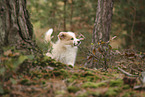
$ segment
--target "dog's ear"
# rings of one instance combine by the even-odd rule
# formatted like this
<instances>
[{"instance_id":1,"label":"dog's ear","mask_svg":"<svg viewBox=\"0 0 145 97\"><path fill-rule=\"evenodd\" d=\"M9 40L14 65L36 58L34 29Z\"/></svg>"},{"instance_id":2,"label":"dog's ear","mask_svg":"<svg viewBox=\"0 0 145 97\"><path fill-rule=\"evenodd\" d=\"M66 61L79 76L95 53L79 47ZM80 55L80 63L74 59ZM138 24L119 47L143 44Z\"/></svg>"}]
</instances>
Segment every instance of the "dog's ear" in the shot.
<instances>
[{"instance_id":1,"label":"dog's ear","mask_svg":"<svg viewBox=\"0 0 145 97\"><path fill-rule=\"evenodd\" d=\"M61 40L65 38L67 36L62 32L58 35L59 39L61 39Z\"/></svg>"}]
</instances>

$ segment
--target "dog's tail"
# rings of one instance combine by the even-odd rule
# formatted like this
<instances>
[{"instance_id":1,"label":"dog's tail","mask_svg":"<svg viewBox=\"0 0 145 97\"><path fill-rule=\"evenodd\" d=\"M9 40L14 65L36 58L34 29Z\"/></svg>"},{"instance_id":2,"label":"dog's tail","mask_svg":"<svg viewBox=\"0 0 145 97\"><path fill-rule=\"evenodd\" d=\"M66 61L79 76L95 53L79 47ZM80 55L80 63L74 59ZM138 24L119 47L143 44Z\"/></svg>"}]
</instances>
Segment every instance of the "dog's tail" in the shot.
<instances>
[{"instance_id":1,"label":"dog's tail","mask_svg":"<svg viewBox=\"0 0 145 97\"><path fill-rule=\"evenodd\" d=\"M48 43L49 41L52 46L53 42L51 41L52 37L51 36L53 32L53 29L52 28L48 30L45 35L45 42L47 42Z\"/></svg>"}]
</instances>

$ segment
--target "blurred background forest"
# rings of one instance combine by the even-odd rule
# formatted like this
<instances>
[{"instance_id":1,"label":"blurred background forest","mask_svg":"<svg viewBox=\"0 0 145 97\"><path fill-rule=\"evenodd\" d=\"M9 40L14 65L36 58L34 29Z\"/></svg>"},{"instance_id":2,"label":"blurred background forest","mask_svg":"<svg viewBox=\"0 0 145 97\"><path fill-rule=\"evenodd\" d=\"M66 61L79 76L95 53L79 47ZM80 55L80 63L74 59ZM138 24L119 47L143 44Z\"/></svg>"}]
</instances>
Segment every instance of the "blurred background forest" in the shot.
<instances>
[{"instance_id":1,"label":"blurred background forest","mask_svg":"<svg viewBox=\"0 0 145 97\"><path fill-rule=\"evenodd\" d=\"M95 0L28 0L27 3L27 7L30 14L31 20L32 23L34 27L35 37L37 40L39 46L46 52L48 48L43 39L45 33L49 28L53 28L54 30L54 37L55 35L54 41L55 41L57 37L55 36L61 31L71 31L75 32L79 35L80 33L84 35L86 38L82 43L82 44L79 50L78 59L79 59L77 63L79 63L86 58L87 51L91 45L93 28L97 9L97 1ZM140 52L144 52L145 50L145 28L144 30L145 24L145 1L143 0L114 0L113 17L110 35L110 37L117 36L117 37L112 43L111 41L111 46L115 49L133 49Z\"/></svg>"}]
</instances>

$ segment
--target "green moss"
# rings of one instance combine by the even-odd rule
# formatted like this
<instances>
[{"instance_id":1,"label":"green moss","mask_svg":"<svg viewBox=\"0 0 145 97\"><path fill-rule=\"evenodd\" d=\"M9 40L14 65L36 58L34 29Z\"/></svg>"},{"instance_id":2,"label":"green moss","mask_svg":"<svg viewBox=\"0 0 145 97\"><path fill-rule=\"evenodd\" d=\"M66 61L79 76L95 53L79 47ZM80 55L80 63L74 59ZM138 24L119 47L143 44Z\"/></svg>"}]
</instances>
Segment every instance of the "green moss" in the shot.
<instances>
[{"instance_id":1,"label":"green moss","mask_svg":"<svg viewBox=\"0 0 145 97\"><path fill-rule=\"evenodd\" d=\"M54 93L57 95L64 95L66 92L63 90L59 90Z\"/></svg>"},{"instance_id":2,"label":"green moss","mask_svg":"<svg viewBox=\"0 0 145 97\"><path fill-rule=\"evenodd\" d=\"M91 71L87 71L87 72L81 74L81 77L91 76L95 76Z\"/></svg>"},{"instance_id":3,"label":"green moss","mask_svg":"<svg viewBox=\"0 0 145 97\"><path fill-rule=\"evenodd\" d=\"M123 89L129 89L130 87L130 86L126 84L127 85L123 85Z\"/></svg>"},{"instance_id":4,"label":"green moss","mask_svg":"<svg viewBox=\"0 0 145 97\"><path fill-rule=\"evenodd\" d=\"M56 62L55 68L56 67L60 69L63 68L61 69L68 67L69 67L69 66L60 62Z\"/></svg>"},{"instance_id":5,"label":"green moss","mask_svg":"<svg viewBox=\"0 0 145 97\"><path fill-rule=\"evenodd\" d=\"M102 82L98 83L91 82L87 82L83 84L82 87L85 88L97 88L102 86L106 86L107 84Z\"/></svg>"},{"instance_id":6,"label":"green moss","mask_svg":"<svg viewBox=\"0 0 145 97\"><path fill-rule=\"evenodd\" d=\"M103 76L102 79L102 80L106 80L107 78Z\"/></svg>"},{"instance_id":7,"label":"green moss","mask_svg":"<svg viewBox=\"0 0 145 97\"><path fill-rule=\"evenodd\" d=\"M39 78L35 77L32 79L35 81L39 80Z\"/></svg>"},{"instance_id":8,"label":"green moss","mask_svg":"<svg viewBox=\"0 0 145 97\"><path fill-rule=\"evenodd\" d=\"M107 92L106 91L105 96L109 97L116 96L117 96L120 91L121 93L121 89L119 88L109 88Z\"/></svg>"},{"instance_id":9,"label":"green moss","mask_svg":"<svg viewBox=\"0 0 145 97\"><path fill-rule=\"evenodd\" d=\"M86 80L89 82L93 82L95 79L95 77L89 76L85 78L87 79Z\"/></svg>"},{"instance_id":10,"label":"green moss","mask_svg":"<svg viewBox=\"0 0 145 97\"><path fill-rule=\"evenodd\" d=\"M96 83L91 82L87 82L83 84L82 87L85 88L97 88L98 87Z\"/></svg>"},{"instance_id":11,"label":"green moss","mask_svg":"<svg viewBox=\"0 0 145 97\"><path fill-rule=\"evenodd\" d=\"M134 95L135 95L137 94L133 91L130 91L129 94L133 96Z\"/></svg>"},{"instance_id":12,"label":"green moss","mask_svg":"<svg viewBox=\"0 0 145 97\"><path fill-rule=\"evenodd\" d=\"M136 92L132 91L128 91L124 93L122 97L144 97L144 93L143 95L142 93L143 96L141 96L141 94Z\"/></svg>"},{"instance_id":13,"label":"green moss","mask_svg":"<svg viewBox=\"0 0 145 97\"><path fill-rule=\"evenodd\" d=\"M45 80L41 80L39 83L39 84L44 85L48 82Z\"/></svg>"},{"instance_id":14,"label":"green moss","mask_svg":"<svg viewBox=\"0 0 145 97\"><path fill-rule=\"evenodd\" d=\"M68 77L68 73L67 70L63 69L54 69L53 71L49 71L49 72L51 75L51 77L56 76L56 77L60 77L60 76L64 78Z\"/></svg>"},{"instance_id":15,"label":"green moss","mask_svg":"<svg viewBox=\"0 0 145 97\"><path fill-rule=\"evenodd\" d=\"M79 69L87 71L85 70L88 70L88 68L82 67L79 68Z\"/></svg>"},{"instance_id":16,"label":"green moss","mask_svg":"<svg viewBox=\"0 0 145 97\"><path fill-rule=\"evenodd\" d=\"M97 76L89 76L85 77L86 80L90 82L97 81L95 80L101 79Z\"/></svg>"},{"instance_id":17,"label":"green moss","mask_svg":"<svg viewBox=\"0 0 145 97\"><path fill-rule=\"evenodd\" d=\"M53 75L57 77L58 77L62 75L62 73L58 71L54 71L52 74L53 77Z\"/></svg>"},{"instance_id":18,"label":"green moss","mask_svg":"<svg viewBox=\"0 0 145 97\"><path fill-rule=\"evenodd\" d=\"M80 75L81 74L77 73L72 74L77 77L80 77Z\"/></svg>"},{"instance_id":19,"label":"green moss","mask_svg":"<svg viewBox=\"0 0 145 97\"><path fill-rule=\"evenodd\" d=\"M31 81L27 79L23 79L20 83L20 84L29 86L31 85L35 85L37 84L33 81Z\"/></svg>"},{"instance_id":20,"label":"green moss","mask_svg":"<svg viewBox=\"0 0 145 97\"><path fill-rule=\"evenodd\" d=\"M85 92L78 94L77 97L88 97L89 95L87 92L83 93Z\"/></svg>"},{"instance_id":21,"label":"green moss","mask_svg":"<svg viewBox=\"0 0 145 97\"><path fill-rule=\"evenodd\" d=\"M71 86L70 86L67 88L68 92L72 93L70 92L75 93L80 90L79 87Z\"/></svg>"},{"instance_id":22,"label":"green moss","mask_svg":"<svg viewBox=\"0 0 145 97\"><path fill-rule=\"evenodd\" d=\"M61 74L65 76L68 76L68 71L64 69L60 69Z\"/></svg>"},{"instance_id":23,"label":"green moss","mask_svg":"<svg viewBox=\"0 0 145 97\"><path fill-rule=\"evenodd\" d=\"M126 93L121 97L130 97L130 93L126 92L128 93Z\"/></svg>"},{"instance_id":24,"label":"green moss","mask_svg":"<svg viewBox=\"0 0 145 97\"><path fill-rule=\"evenodd\" d=\"M91 81L91 82L95 80L95 81L99 79L101 79L96 75L94 75L96 74L92 72L94 71L88 71L81 73L76 76L79 76L81 80L87 81Z\"/></svg>"},{"instance_id":25,"label":"green moss","mask_svg":"<svg viewBox=\"0 0 145 97\"><path fill-rule=\"evenodd\" d=\"M113 77L115 76L111 73L108 73L108 71L104 71L100 73L102 74L109 77Z\"/></svg>"},{"instance_id":26,"label":"green moss","mask_svg":"<svg viewBox=\"0 0 145 97\"><path fill-rule=\"evenodd\" d=\"M72 65L68 65L68 67L73 68L73 66Z\"/></svg>"},{"instance_id":27,"label":"green moss","mask_svg":"<svg viewBox=\"0 0 145 97\"><path fill-rule=\"evenodd\" d=\"M123 83L122 79L118 79L116 80L111 80L109 84L111 87L120 86L124 85L123 84Z\"/></svg>"},{"instance_id":28,"label":"green moss","mask_svg":"<svg viewBox=\"0 0 145 97\"><path fill-rule=\"evenodd\" d=\"M107 83L101 82L96 84L99 86L97 87L107 86Z\"/></svg>"},{"instance_id":29,"label":"green moss","mask_svg":"<svg viewBox=\"0 0 145 97\"><path fill-rule=\"evenodd\" d=\"M42 78L42 74L38 74L37 76L38 78Z\"/></svg>"},{"instance_id":30,"label":"green moss","mask_svg":"<svg viewBox=\"0 0 145 97\"><path fill-rule=\"evenodd\" d=\"M44 79L49 79L50 78L50 74L49 73L44 75Z\"/></svg>"},{"instance_id":31,"label":"green moss","mask_svg":"<svg viewBox=\"0 0 145 97\"><path fill-rule=\"evenodd\" d=\"M24 84L30 81L28 79L24 79L22 80L21 80L20 84Z\"/></svg>"},{"instance_id":32,"label":"green moss","mask_svg":"<svg viewBox=\"0 0 145 97\"><path fill-rule=\"evenodd\" d=\"M71 83L76 79L72 77L70 78L68 78L67 81L69 83Z\"/></svg>"},{"instance_id":33,"label":"green moss","mask_svg":"<svg viewBox=\"0 0 145 97\"><path fill-rule=\"evenodd\" d=\"M95 92L93 91L89 91L88 93L90 96L97 97L101 96L101 93L100 93L96 91Z\"/></svg>"}]
</instances>

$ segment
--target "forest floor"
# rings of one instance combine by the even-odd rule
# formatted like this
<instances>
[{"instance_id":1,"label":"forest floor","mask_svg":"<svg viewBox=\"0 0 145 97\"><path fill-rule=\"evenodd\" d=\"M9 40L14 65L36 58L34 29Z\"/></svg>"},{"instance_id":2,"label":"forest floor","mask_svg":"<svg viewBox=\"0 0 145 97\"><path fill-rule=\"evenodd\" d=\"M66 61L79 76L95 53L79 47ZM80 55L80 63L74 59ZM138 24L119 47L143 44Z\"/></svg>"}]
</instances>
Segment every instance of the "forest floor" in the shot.
<instances>
[{"instance_id":1,"label":"forest floor","mask_svg":"<svg viewBox=\"0 0 145 97\"><path fill-rule=\"evenodd\" d=\"M145 91L144 89L134 90L133 87L140 84L138 80L138 78L131 80L132 78L128 80L125 80L125 76L119 71L113 67L109 68L109 69L104 71L103 69L91 69L84 67L75 66L75 67L68 66L66 65L51 59L47 57L43 57L45 58L40 58L32 62L28 61L28 60L23 62L20 67L22 69L17 69L16 73L10 70L9 71L5 71L5 73L1 78L2 80L0 88L0 96L5 97L145 97ZM27 59L23 57L19 58L22 60ZM12 56L16 56L16 54ZM3 60L7 60L5 59L3 58Z\"/></svg>"}]
</instances>

